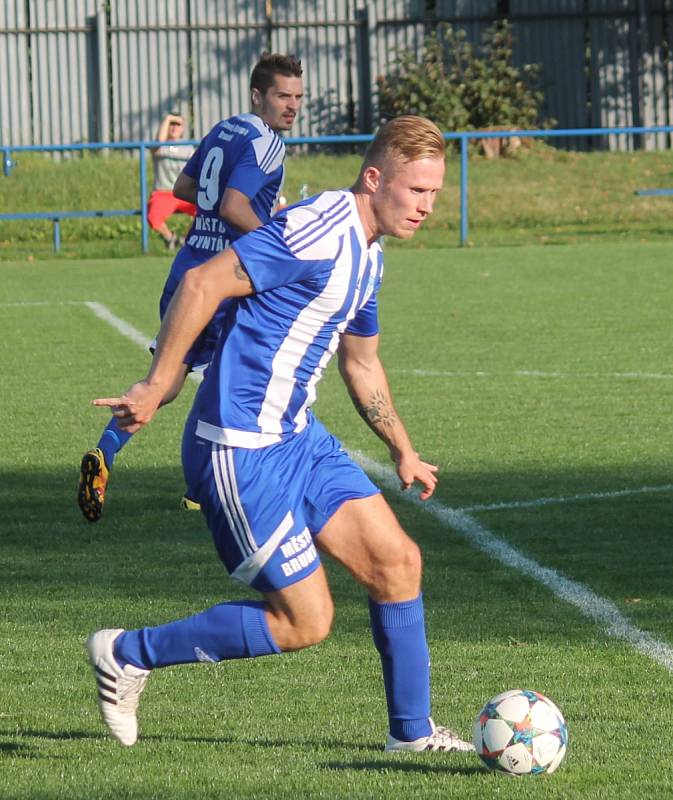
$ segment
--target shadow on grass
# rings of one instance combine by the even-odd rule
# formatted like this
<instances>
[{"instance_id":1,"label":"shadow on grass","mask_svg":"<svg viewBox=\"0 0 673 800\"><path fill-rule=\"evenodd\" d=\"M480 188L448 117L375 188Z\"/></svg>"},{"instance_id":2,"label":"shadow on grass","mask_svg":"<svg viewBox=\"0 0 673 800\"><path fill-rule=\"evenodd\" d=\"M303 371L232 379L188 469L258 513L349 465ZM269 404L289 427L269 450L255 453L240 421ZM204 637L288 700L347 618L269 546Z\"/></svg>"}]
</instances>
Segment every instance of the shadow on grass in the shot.
<instances>
[{"instance_id":1,"label":"shadow on grass","mask_svg":"<svg viewBox=\"0 0 673 800\"><path fill-rule=\"evenodd\" d=\"M423 753L401 756L378 756L381 752L381 744L366 744L343 741L331 741L329 749L337 750L342 749L370 754L375 756L363 761L351 760L329 760L317 762L317 768L326 771L398 773L433 775L459 775L468 776L484 773L483 767L451 764L455 754L432 754ZM13 741L0 742L0 758L42 759L46 756L39 746L39 740L63 742L76 741L98 741L109 739L111 748L120 749L119 745L106 735L77 730L59 733L52 731L27 729L20 732L17 737L35 739L35 746ZM316 749L316 743L303 740L279 739L275 740L237 739L229 737L173 736L143 735L134 749L142 750L143 743L160 743L169 745L174 742L185 744L209 744L219 746L243 746L252 748L291 749ZM7 737L11 734L0 734ZM325 749L320 745L321 752Z\"/></svg>"},{"instance_id":2,"label":"shadow on grass","mask_svg":"<svg viewBox=\"0 0 673 800\"><path fill-rule=\"evenodd\" d=\"M0 742L0 757L5 758L38 758L39 754L32 748L20 743L10 742Z\"/></svg>"},{"instance_id":3,"label":"shadow on grass","mask_svg":"<svg viewBox=\"0 0 673 800\"><path fill-rule=\"evenodd\" d=\"M321 743L304 739L294 739L286 737L276 739L242 738L227 736L185 736L170 734L163 735L151 734L141 734L136 746L141 746L145 742L170 744L174 742L190 744L208 744L220 746L242 746L253 748L284 749L290 747L297 750L306 749L313 751L317 749L323 750L327 747ZM23 729L16 734L4 733L0 735L13 738L30 738L38 740L63 741L88 740L108 740L113 747L121 747L111 736L104 732L90 732L82 730L72 730L59 732L34 729ZM340 749L372 754L380 754L382 750L381 743L369 744L339 740L330 740L329 749ZM28 746L17 742L0 743L0 752L4 750L11 752L20 750ZM391 764L394 759L387 761L383 758L380 765Z\"/></svg>"},{"instance_id":4,"label":"shadow on grass","mask_svg":"<svg viewBox=\"0 0 673 800\"><path fill-rule=\"evenodd\" d=\"M376 771L384 773L394 772L405 773L419 773L429 775L447 774L452 775L465 775L484 774L484 769L478 766L470 767L460 766L444 763L444 759L451 759L453 754L430 755L425 753L412 756L402 756L403 761L397 756L390 756L374 760L358 762L325 762L321 765L321 769L332 770L355 771ZM423 763L420 759L433 759L432 763Z\"/></svg>"},{"instance_id":5,"label":"shadow on grass","mask_svg":"<svg viewBox=\"0 0 673 800\"><path fill-rule=\"evenodd\" d=\"M408 754L401 756L378 756L381 752L381 744L367 744L338 740L329 743L329 750L346 750L370 754L374 756L364 761L352 760L327 760L318 762L318 768L328 771L369 771L427 774L472 775L485 772L478 766L465 766L450 763L456 754ZM141 736L136 747L141 750L143 743L159 743L169 745L174 742L185 744L204 744L239 747L301 750L305 749L316 750L316 743L304 740L283 738L266 740L238 738L222 736L215 737L195 736L161 736L149 734ZM99 734L76 730L59 733L52 731L25 729L18 734L23 738L64 742L82 740L98 741L108 739L112 748L120 746L104 733ZM0 742L0 755L21 758L37 758L41 756L35 748L16 742ZM322 753L326 748L320 744L319 748Z\"/></svg>"}]
</instances>

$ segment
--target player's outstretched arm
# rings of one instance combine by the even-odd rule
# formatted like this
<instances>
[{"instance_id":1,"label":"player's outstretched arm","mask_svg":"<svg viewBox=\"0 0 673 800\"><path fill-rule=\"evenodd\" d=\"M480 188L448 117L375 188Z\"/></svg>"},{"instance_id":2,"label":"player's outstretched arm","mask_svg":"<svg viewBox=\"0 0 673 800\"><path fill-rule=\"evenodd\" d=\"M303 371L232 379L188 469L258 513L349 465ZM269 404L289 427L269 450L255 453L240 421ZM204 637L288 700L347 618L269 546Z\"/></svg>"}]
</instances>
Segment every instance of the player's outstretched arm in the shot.
<instances>
[{"instance_id":1,"label":"player's outstretched arm","mask_svg":"<svg viewBox=\"0 0 673 800\"><path fill-rule=\"evenodd\" d=\"M211 318L222 301L227 298L245 296L253 293L253 286L235 251L228 248L201 265L186 272L166 312L157 339L157 344L150 370L146 378L133 385L128 391L118 397L95 399L93 405L110 407L121 428L133 433L149 422L159 406L171 391L184 372L184 357L192 344Z\"/></svg>"},{"instance_id":2,"label":"player's outstretched arm","mask_svg":"<svg viewBox=\"0 0 673 800\"><path fill-rule=\"evenodd\" d=\"M433 494L437 481L437 466L422 461L413 447L405 427L394 406L386 374L378 354L378 336L362 337L344 333L341 339L338 352L340 373L357 410L370 427L388 446L391 458L395 463L402 490L407 489L416 481L424 486L420 496L424 501Z\"/></svg>"}]
</instances>

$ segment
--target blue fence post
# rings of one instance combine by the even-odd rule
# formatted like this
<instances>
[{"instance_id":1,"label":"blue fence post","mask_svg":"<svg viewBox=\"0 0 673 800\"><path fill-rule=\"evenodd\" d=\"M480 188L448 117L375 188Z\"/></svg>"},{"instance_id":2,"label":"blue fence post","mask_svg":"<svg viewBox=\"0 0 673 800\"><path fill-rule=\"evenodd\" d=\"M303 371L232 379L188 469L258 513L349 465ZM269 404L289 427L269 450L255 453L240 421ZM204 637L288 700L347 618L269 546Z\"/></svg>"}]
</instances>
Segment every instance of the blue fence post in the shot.
<instances>
[{"instance_id":1,"label":"blue fence post","mask_svg":"<svg viewBox=\"0 0 673 800\"><path fill-rule=\"evenodd\" d=\"M57 254L60 250L61 244L60 225L60 222L58 218L53 218L53 236L54 250Z\"/></svg>"},{"instance_id":2,"label":"blue fence post","mask_svg":"<svg viewBox=\"0 0 673 800\"><path fill-rule=\"evenodd\" d=\"M149 237L147 215L147 169L145 153L145 146L142 142L139 149L140 159L140 201L141 223L141 240L143 252L147 253L149 248Z\"/></svg>"},{"instance_id":3,"label":"blue fence post","mask_svg":"<svg viewBox=\"0 0 673 800\"><path fill-rule=\"evenodd\" d=\"M469 141L467 135L462 135L460 139L460 246L466 246L468 239L468 145Z\"/></svg>"},{"instance_id":4,"label":"blue fence post","mask_svg":"<svg viewBox=\"0 0 673 800\"><path fill-rule=\"evenodd\" d=\"M11 174L12 162L9 148L2 148L3 158L3 173L6 178Z\"/></svg>"}]
</instances>

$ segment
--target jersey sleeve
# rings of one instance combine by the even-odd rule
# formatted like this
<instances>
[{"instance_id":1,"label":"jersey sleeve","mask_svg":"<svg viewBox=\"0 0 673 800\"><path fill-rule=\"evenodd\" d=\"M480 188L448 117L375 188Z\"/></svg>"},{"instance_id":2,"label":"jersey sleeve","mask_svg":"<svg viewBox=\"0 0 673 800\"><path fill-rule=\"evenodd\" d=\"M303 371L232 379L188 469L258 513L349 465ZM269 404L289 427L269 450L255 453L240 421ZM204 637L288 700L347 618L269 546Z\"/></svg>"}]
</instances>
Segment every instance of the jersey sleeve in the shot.
<instances>
[{"instance_id":1,"label":"jersey sleeve","mask_svg":"<svg viewBox=\"0 0 673 800\"><path fill-rule=\"evenodd\" d=\"M294 254L286 242L284 234L286 219L285 214L279 214L266 225L246 234L231 245L239 257L256 291L260 292L318 277L334 262L328 259L301 259Z\"/></svg>"},{"instance_id":2,"label":"jersey sleeve","mask_svg":"<svg viewBox=\"0 0 673 800\"><path fill-rule=\"evenodd\" d=\"M368 337L376 335L379 331L377 298L374 292L369 299L347 326L345 333L363 337Z\"/></svg>"},{"instance_id":3,"label":"jersey sleeve","mask_svg":"<svg viewBox=\"0 0 673 800\"><path fill-rule=\"evenodd\" d=\"M202 140L185 165L183 169L183 172L192 178L198 180L198 177L205 140Z\"/></svg>"},{"instance_id":4,"label":"jersey sleeve","mask_svg":"<svg viewBox=\"0 0 673 800\"><path fill-rule=\"evenodd\" d=\"M284 151L284 146L277 136L270 140L266 137L261 137L248 143L240 155L227 181L227 187L238 190L250 199L256 196L262 187L270 181L275 170L283 163Z\"/></svg>"}]
</instances>

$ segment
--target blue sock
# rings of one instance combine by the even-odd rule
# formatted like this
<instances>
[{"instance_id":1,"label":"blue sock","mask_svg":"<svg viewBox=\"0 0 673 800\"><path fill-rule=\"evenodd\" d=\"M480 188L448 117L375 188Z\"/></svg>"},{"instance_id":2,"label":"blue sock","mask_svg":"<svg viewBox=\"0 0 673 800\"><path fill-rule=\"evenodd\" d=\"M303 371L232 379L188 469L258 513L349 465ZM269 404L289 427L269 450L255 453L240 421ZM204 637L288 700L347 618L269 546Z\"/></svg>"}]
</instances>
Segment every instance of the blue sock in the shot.
<instances>
[{"instance_id":1,"label":"blue sock","mask_svg":"<svg viewBox=\"0 0 673 800\"><path fill-rule=\"evenodd\" d=\"M115 418L113 416L102 434L97 446L103 452L108 470L112 467L116 454L120 451L133 435L127 431L120 429Z\"/></svg>"},{"instance_id":2,"label":"blue sock","mask_svg":"<svg viewBox=\"0 0 673 800\"><path fill-rule=\"evenodd\" d=\"M430 675L429 654L425 634L423 598L421 593L415 600L393 603L377 603L370 598L369 603L371 628L375 645L381 657L391 736L399 740L411 741L431 733L430 718Z\"/></svg>"},{"instance_id":3,"label":"blue sock","mask_svg":"<svg viewBox=\"0 0 673 800\"><path fill-rule=\"evenodd\" d=\"M127 664L146 669L200 661L215 662L225 660L260 656L281 653L267 625L263 602L241 601L219 604L193 616L158 626L123 632L114 643L114 655L122 668Z\"/></svg>"}]
</instances>

